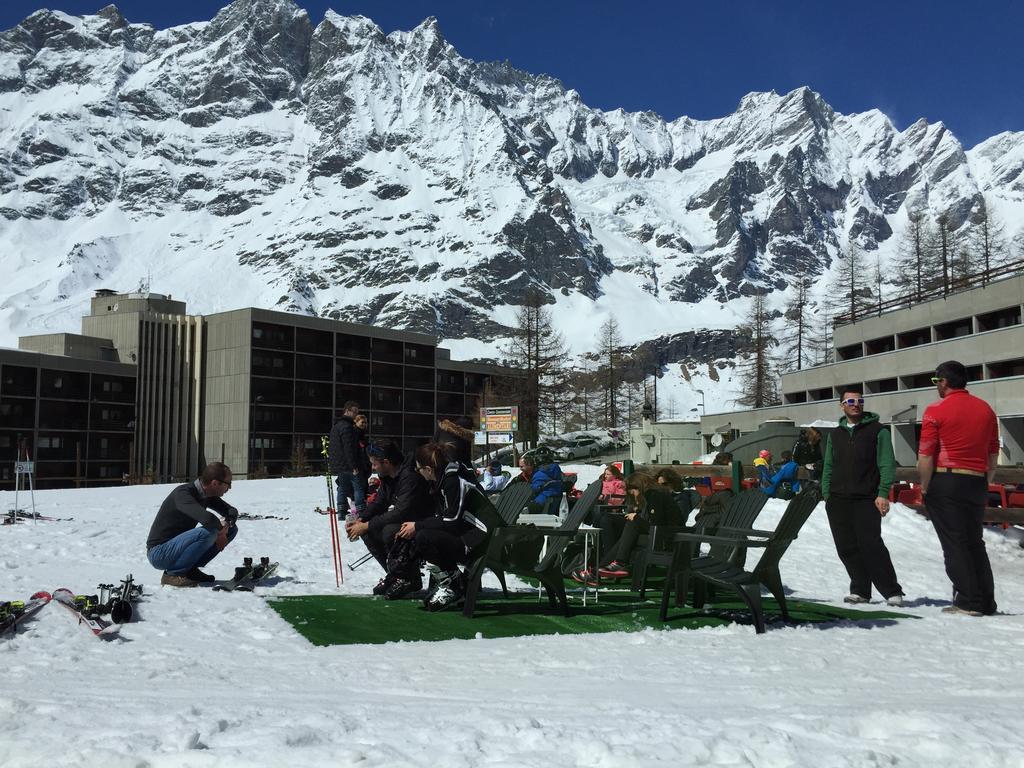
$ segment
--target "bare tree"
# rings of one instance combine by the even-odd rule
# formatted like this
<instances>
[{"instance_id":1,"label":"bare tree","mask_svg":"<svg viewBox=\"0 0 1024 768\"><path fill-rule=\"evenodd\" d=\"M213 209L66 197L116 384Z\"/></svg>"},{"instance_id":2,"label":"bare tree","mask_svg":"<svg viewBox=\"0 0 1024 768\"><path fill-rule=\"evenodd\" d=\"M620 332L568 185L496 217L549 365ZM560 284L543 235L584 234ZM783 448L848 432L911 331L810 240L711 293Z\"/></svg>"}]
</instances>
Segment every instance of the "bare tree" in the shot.
<instances>
[{"instance_id":1,"label":"bare tree","mask_svg":"<svg viewBox=\"0 0 1024 768\"><path fill-rule=\"evenodd\" d=\"M1010 259L1009 249L1006 241L1005 228L1002 223L994 213L990 210L983 198L978 212L973 222L973 241L972 246L976 254L977 265L982 271L982 280L983 284L987 283L989 271L994 268L1006 264Z\"/></svg>"},{"instance_id":2,"label":"bare tree","mask_svg":"<svg viewBox=\"0 0 1024 768\"><path fill-rule=\"evenodd\" d=\"M812 364L816 366L830 363L834 361L833 329L834 329L832 312L827 304L821 308L812 325L809 339L811 348Z\"/></svg>"},{"instance_id":3,"label":"bare tree","mask_svg":"<svg viewBox=\"0 0 1024 768\"><path fill-rule=\"evenodd\" d=\"M529 291L516 315L516 324L502 352L512 363L526 372L526 379L523 386L520 416L520 430L526 440L537 440L542 417L552 422L557 416L557 406L553 405L554 399L563 397L559 385L565 354L565 346L561 335L553 329L551 311L545 306L543 294L536 291Z\"/></svg>"},{"instance_id":4,"label":"bare tree","mask_svg":"<svg viewBox=\"0 0 1024 768\"><path fill-rule=\"evenodd\" d=\"M846 253L842 254L829 289L830 295L839 302L839 306L851 321L855 321L867 312L869 305L870 283L864 268L864 258L859 246L851 241Z\"/></svg>"},{"instance_id":5,"label":"bare tree","mask_svg":"<svg viewBox=\"0 0 1024 768\"><path fill-rule=\"evenodd\" d=\"M604 395L604 414L607 428L618 428L618 390L621 384L620 366L622 358L621 346L622 342L618 324L614 316L610 316L602 325L599 330L599 352Z\"/></svg>"},{"instance_id":6,"label":"bare tree","mask_svg":"<svg viewBox=\"0 0 1024 768\"><path fill-rule=\"evenodd\" d=\"M786 370L800 370L810 361L812 352L810 334L810 317L808 304L812 285L811 278L804 276L797 279L794 285L794 291L785 308L784 317L786 328L782 335L784 359Z\"/></svg>"},{"instance_id":7,"label":"bare tree","mask_svg":"<svg viewBox=\"0 0 1024 768\"><path fill-rule=\"evenodd\" d=\"M914 301L920 301L929 285L934 279L935 261L929 248L931 236L925 215L922 211L916 209L908 212L908 224L898 245L897 255L893 265L895 273L893 283L900 291L900 295L906 296Z\"/></svg>"},{"instance_id":8,"label":"bare tree","mask_svg":"<svg viewBox=\"0 0 1024 768\"><path fill-rule=\"evenodd\" d=\"M773 332L771 318L768 313L763 295L757 295L753 299L747 321L739 330L741 334L749 336L751 347L751 353L748 359L739 366L741 395L736 402L740 404L756 408L777 404L779 399L775 367L771 352L776 342Z\"/></svg>"}]
</instances>

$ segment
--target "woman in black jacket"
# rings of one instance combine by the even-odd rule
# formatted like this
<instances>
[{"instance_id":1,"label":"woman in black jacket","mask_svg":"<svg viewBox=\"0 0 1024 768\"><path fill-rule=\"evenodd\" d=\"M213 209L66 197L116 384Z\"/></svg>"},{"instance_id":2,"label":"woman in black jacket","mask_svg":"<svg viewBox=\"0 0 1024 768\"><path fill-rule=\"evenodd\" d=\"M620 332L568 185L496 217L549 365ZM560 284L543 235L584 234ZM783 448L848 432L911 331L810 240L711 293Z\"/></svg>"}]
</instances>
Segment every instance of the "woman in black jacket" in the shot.
<instances>
[{"instance_id":1,"label":"woman in black jacket","mask_svg":"<svg viewBox=\"0 0 1024 768\"><path fill-rule=\"evenodd\" d=\"M481 516L492 506L479 488L474 470L455 460L449 447L438 443L428 443L419 447L415 453L417 470L430 487L436 515L413 522L405 522L397 535L402 538L413 539L417 555L437 568L437 585L427 596L424 603L429 611L439 611L464 598L465 580L459 565L466 563L469 552L486 538L488 528Z\"/></svg>"},{"instance_id":2,"label":"woman in black jacket","mask_svg":"<svg viewBox=\"0 0 1024 768\"><path fill-rule=\"evenodd\" d=\"M601 578L624 578L630 575L629 566L633 549L639 537L648 532L651 526L664 525L683 526L686 518L669 491L659 486L651 476L638 472L630 475L626 480L626 502L625 525L621 535L603 559L606 564L599 568ZM594 581L591 569L574 571L571 575L573 579L582 583Z\"/></svg>"}]
</instances>

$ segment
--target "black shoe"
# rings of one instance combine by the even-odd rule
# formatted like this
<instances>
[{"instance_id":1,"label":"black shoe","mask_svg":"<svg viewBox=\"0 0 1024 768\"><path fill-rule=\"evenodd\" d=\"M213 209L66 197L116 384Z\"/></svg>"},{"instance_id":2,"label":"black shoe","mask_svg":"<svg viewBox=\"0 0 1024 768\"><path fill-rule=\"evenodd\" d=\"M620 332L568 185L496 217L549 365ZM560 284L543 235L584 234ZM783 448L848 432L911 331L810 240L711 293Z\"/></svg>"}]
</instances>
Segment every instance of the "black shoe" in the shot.
<instances>
[{"instance_id":1,"label":"black shoe","mask_svg":"<svg viewBox=\"0 0 1024 768\"><path fill-rule=\"evenodd\" d=\"M395 600L404 598L416 593L422 589L422 579L418 577L415 579L395 578L390 586L384 594L385 600Z\"/></svg>"},{"instance_id":2,"label":"black shoe","mask_svg":"<svg viewBox=\"0 0 1024 768\"><path fill-rule=\"evenodd\" d=\"M193 567L188 573L184 574L187 578L200 583L206 583L215 581L215 577L213 575L207 574L202 571L197 567Z\"/></svg>"},{"instance_id":3,"label":"black shoe","mask_svg":"<svg viewBox=\"0 0 1024 768\"><path fill-rule=\"evenodd\" d=\"M390 587L393 580L388 576L385 577L379 580L377 584L373 588L371 593L375 596L380 596L385 594Z\"/></svg>"}]
</instances>

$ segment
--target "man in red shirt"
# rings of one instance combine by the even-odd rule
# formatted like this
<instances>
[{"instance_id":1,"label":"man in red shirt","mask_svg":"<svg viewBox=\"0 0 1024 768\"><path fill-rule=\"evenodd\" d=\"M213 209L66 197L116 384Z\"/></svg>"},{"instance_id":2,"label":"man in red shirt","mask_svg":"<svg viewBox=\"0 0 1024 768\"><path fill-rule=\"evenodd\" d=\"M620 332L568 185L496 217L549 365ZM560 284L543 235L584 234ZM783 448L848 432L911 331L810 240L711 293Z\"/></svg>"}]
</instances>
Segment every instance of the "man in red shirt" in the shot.
<instances>
[{"instance_id":1,"label":"man in red shirt","mask_svg":"<svg viewBox=\"0 0 1024 768\"><path fill-rule=\"evenodd\" d=\"M999 439L996 416L989 405L966 391L967 374L964 366L955 360L938 365L934 379L941 401L928 406L923 415L917 465L925 504L943 550L946 572L953 584L954 596L953 604L942 611L974 616L991 615L996 612L993 577L982 534L982 520L987 501L987 487L993 478L998 459Z\"/></svg>"}]
</instances>

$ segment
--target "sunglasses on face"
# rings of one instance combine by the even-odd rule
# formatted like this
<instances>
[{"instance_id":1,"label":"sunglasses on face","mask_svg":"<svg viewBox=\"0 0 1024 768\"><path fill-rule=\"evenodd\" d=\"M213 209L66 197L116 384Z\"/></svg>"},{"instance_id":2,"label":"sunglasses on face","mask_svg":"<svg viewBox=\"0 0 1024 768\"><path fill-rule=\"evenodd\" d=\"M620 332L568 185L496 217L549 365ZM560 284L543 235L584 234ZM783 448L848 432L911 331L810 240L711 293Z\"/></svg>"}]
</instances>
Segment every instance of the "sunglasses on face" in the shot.
<instances>
[{"instance_id":1,"label":"sunglasses on face","mask_svg":"<svg viewBox=\"0 0 1024 768\"><path fill-rule=\"evenodd\" d=\"M218 482L230 489L233 483L229 480L218 480Z\"/></svg>"},{"instance_id":2,"label":"sunglasses on face","mask_svg":"<svg viewBox=\"0 0 1024 768\"><path fill-rule=\"evenodd\" d=\"M931 377L931 382L933 385L937 385L937 384L942 381L946 381L944 377L933 377L935 376Z\"/></svg>"},{"instance_id":3,"label":"sunglasses on face","mask_svg":"<svg viewBox=\"0 0 1024 768\"><path fill-rule=\"evenodd\" d=\"M865 400L862 396L861 398L848 398L841 401L843 405L850 406L861 406L865 404Z\"/></svg>"}]
</instances>

